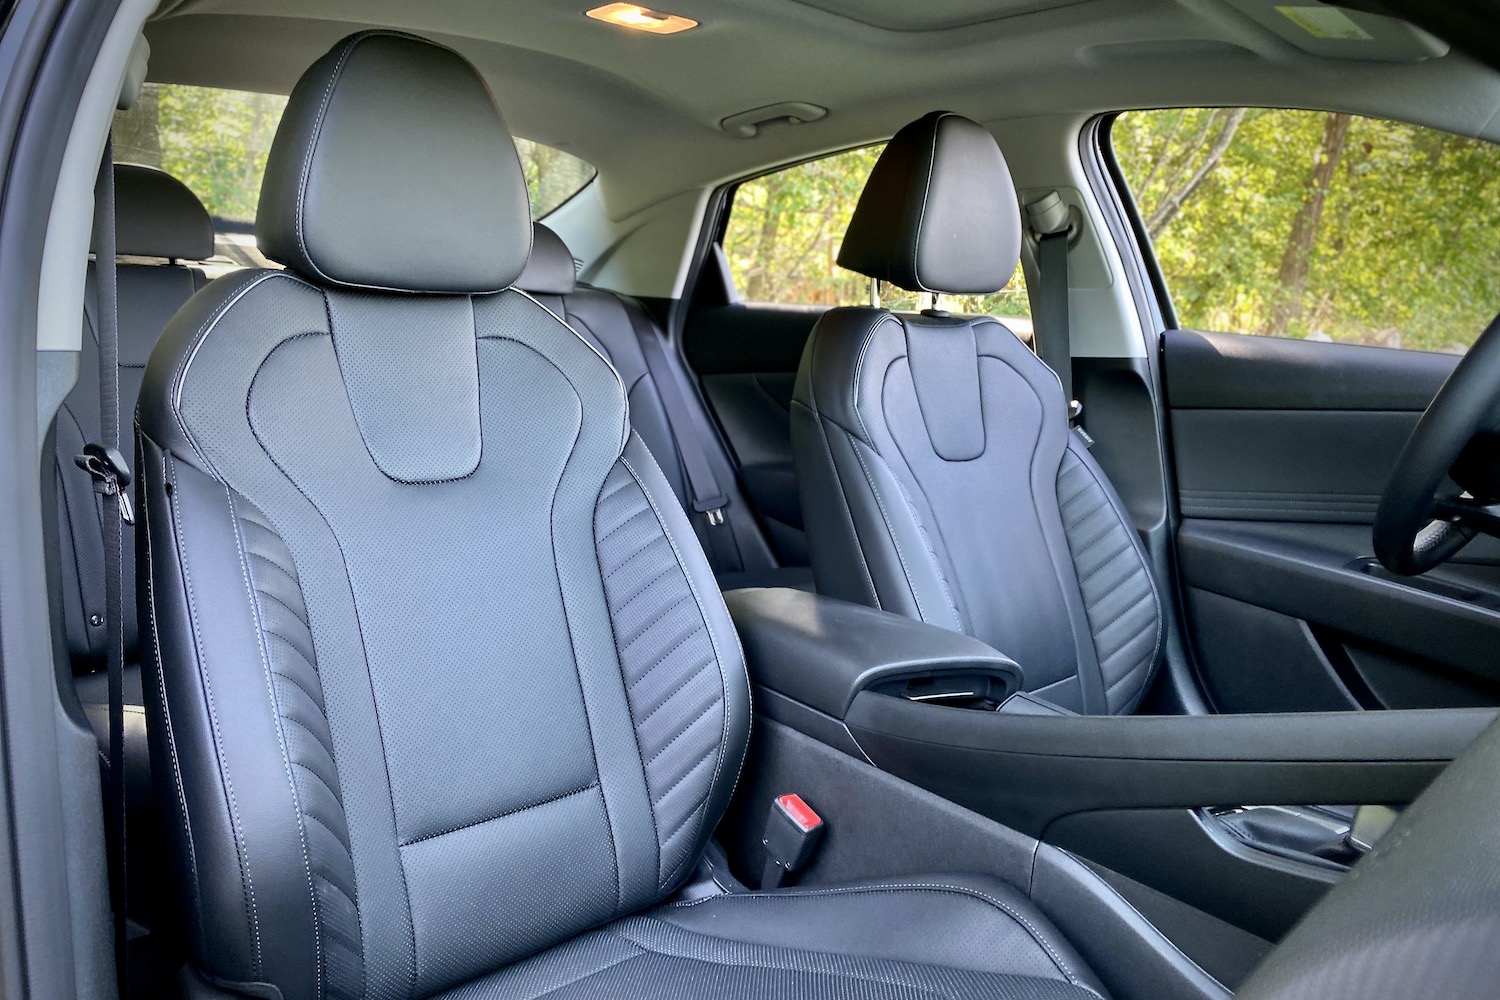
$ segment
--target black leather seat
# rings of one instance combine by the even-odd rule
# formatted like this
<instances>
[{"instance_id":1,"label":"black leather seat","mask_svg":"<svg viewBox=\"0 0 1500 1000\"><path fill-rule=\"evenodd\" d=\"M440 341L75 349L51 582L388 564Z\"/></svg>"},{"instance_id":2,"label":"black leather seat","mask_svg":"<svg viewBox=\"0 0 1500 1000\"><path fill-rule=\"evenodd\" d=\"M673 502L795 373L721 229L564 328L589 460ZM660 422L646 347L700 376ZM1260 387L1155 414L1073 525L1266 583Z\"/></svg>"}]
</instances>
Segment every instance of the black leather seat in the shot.
<instances>
[{"instance_id":1,"label":"black leather seat","mask_svg":"<svg viewBox=\"0 0 1500 1000\"><path fill-rule=\"evenodd\" d=\"M639 340L640 335L662 336L659 327L639 303L607 291L577 284L575 259L562 239L546 225L535 222L531 254L525 269L515 284L580 334L610 360L626 385L631 425L653 456L680 504L687 510L688 490L680 448ZM707 543L704 549L722 589L763 586L812 590L812 573L808 567L774 567L752 570L720 564L713 546ZM707 524L694 523L702 542ZM699 447L716 448L715 442L701 442Z\"/></svg>"},{"instance_id":2,"label":"black leather seat","mask_svg":"<svg viewBox=\"0 0 1500 1000\"><path fill-rule=\"evenodd\" d=\"M1025 671L1026 689L1058 707L1094 714L1132 712L1161 658L1161 604L1140 542L1110 484L1068 423L1067 403L1054 373L998 321L930 311L912 316L875 308L840 308L821 317L805 347L794 397L792 424L795 459L817 591L862 603L970 634L1012 656ZM838 260L842 266L914 291L969 294L994 292L1010 281L1020 250L1020 215L1009 171L991 134L969 119L936 112L902 129L882 153L848 227Z\"/></svg>"},{"instance_id":3,"label":"black leather seat","mask_svg":"<svg viewBox=\"0 0 1500 1000\"><path fill-rule=\"evenodd\" d=\"M214 235L210 216L196 196L172 176L149 167L123 164L115 165L117 251L125 259L116 265L118 317L120 410L126 427L134 410L146 361L170 318L208 280L203 271L183 261L201 261L214 255ZM64 635L85 704L103 704L105 644L104 546L100 508L91 480L74 462L86 442L99 440L100 428L94 263L89 264L84 333L78 381L65 400L56 420L54 458L58 503L58 535ZM123 559L127 603L133 599L134 538L125 537ZM137 642L135 622L126 622L126 658L134 662Z\"/></svg>"},{"instance_id":4,"label":"black leather seat","mask_svg":"<svg viewBox=\"0 0 1500 1000\"><path fill-rule=\"evenodd\" d=\"M79 377L55 419L54 458L57 513L54 556L61 593L61 623L78 697L98 742L101 760L108 755L108 692L105 668L105 573L102 510L91 480L74 462L86 442L100 440L95 263L90 263ZM146 361L171 316L208 280L203 271L183 261L201 261L214 255L214 235L210 217L200 201L178 180L150 167L122 164L115 167L117 251L124 259L116 264L117 288L120 408L126 428L134 410ZM130 918L142 926L159 925L157 888L164 878L158 818L152 794L135 621L127 616L124 724L129 840ZM126 606L132 606L135 583L133 535L127 531L123 538L122 560Z\"/></svg>"},{"instance_id":5,"label":"black leather seat","mask_svg":"<svg viewBox=\"0 0 1500 1000\"><path fill-rule=\"evenodd\" d=\"M733 791L749 737L749 690L738 642L705 560L640 436L630 430L625 385L593 345L512 286L531 244L525 188L515 152L483 80L456 53L409 36L373 31L340 42L295 87L270 156L256 229L261 248L287 271L245 271L213 283L174 318L148 367L139 410L140 488L152 749L191 939L191 979L200 995L272 997L580 997L1071 998L1102 992L1087 968L1022 896L989 879L911 879L889 884L717 897L659 906L690 873Z\"/></svg>"}]
</instances>

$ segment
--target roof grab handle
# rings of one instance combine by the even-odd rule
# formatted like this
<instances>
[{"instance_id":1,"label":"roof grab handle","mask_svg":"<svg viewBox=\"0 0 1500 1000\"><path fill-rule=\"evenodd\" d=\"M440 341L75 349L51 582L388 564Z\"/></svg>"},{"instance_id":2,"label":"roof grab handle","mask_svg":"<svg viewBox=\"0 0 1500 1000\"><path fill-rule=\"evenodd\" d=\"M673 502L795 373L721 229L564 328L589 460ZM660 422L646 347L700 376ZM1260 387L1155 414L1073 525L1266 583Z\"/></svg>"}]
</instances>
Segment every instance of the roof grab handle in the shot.
<instances>
[{"instance_id":1,"label":"roof grab handle","mask_svg":"<svg viewBox=\"0 0 1500 1000\"><path fill-rule=\"evenodd\" d=\"M782 102L738 113L722 119L720 126L724 131L734 136L747 139L756 137L763 126L780 123L796 125L818 120L828 115L828 108L805 102Z\"/></svg>"}]
</instances>

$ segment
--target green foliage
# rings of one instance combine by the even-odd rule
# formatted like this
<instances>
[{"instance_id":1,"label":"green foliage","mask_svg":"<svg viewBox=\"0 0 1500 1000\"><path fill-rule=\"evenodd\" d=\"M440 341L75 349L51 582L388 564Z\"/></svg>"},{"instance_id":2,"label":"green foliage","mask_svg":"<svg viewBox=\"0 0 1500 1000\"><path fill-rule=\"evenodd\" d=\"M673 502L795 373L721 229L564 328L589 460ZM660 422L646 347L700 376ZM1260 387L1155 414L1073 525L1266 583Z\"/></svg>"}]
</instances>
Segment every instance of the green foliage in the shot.
<instances>
[{"instance_id":1,"label":"green foliage","mask_svg":"<svg viewBox=\"0 0 1500 1000\"><path fill-rule=\"evenodd\" d=\"M1318 112L1256 109L1243 112L1216 158L1215 142L1230 124L1228 110L1192 109L1122 113L1112 131L1114 150L1148 227L1181 323L1194 327L1458 352L1464 351L1499 309L1500 239L1500 148L1484 142L1401 123ZM1317 184L1319 161L1328 167L1326 188ZM1332 118L1347 120L1343 136Z\"/></svg>"},{"instance_id":2,"label":"green foliage","mask_svg":"<svg viewBox=\"0 0 1500 1000\"><path fill-rule=\"evenodd\" d=\"M541 218L551 212L593 180L597 173L590 164L566 152L518 137L515 142L522 164L530 199L531 214L533 219Z\"/></svg>"},{"instance_id":3,"label":"green foliage","mask_svg":"<svg viewBox=\"0 0 1500 1000\"><path fill-rule=\"evenodd\" d=\"M836 259L844 233L863 187L884 145L878 145L837 154L768 174L741 184L736 192L723 244L741 298L749 302L831 306L869 303L870 279L837 266ZM945 297L944 306L954 311L1023 317L1030 313L1020 269L1007 289L994 295ZM882 283L879 291L880 303L894 309L920 309L919 296Z\"/></svg>"},{"instance_id":4,"label":"green foliage","mask_svg":"<svg viewBox=\"0 0 1500 1000\"><path fill-rule=\"evenodd\" d=\"M269 149L287 100L281 96L189 86L148 83L133 109L116 115L114 127L117 160L161 168L185 183L202 201L215 218L233 223L247 224L254 218ZM516 140L523 165L534 218L551 211L594 178L594 168L570 154L526 140Z\"/></svg>"},{"instance_id":5,"label":"green foliage","mask_svg":"<svg viewBox=\"0 0 1500 1000\"><path fill-rule=\"evenodd\" d=\"M269 147L287 99L281 96L175 85L147 84L134 108L115 117L116 158L160 168L178 178L201 198L211 214L221 219L248 223L254 216Z\"/></svg>"}]
</instances>

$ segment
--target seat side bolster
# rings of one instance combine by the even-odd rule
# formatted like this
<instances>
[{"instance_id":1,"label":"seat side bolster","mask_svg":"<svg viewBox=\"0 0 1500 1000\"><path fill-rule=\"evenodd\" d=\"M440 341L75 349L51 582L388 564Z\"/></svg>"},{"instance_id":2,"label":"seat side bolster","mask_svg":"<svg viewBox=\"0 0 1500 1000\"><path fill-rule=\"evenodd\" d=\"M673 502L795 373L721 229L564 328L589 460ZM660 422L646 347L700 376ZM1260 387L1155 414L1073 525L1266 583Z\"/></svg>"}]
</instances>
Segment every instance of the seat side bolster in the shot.
<instances>
[{"instance_id":1,"label":"seat side bolster","mask_svg":"<svg viewBox=\"0 0 1500 1000\"><path fill-rule=\"evenodd\" d=\"M661 847L660 891L667 891L689 873L713 830L714 818L723 814L737 784L747 749L751 715L750 692L743 651L712 571L683 512L645 444L632 432L621 457L621 464L652 516L646 535L664 534L669 552L662 556L677 566L708 640L696 644L697 652L713 662L699 670L682 666L696 657L691 654L695 643L682 643L652 660L666 670L682 670L682 680L673 679L670 685L681 693L694 685L714 703L704 714L714 714L715 705L722 720L718 732L690 739L693 723L643 764L650 787ZM650 736L649 725L662 725L670 713L660 712L648 721L644 712L633 720L643 744ZM621 614L622 595L614 592L617 580L605 579L613 618ZM704 765L686 767L671 758L685 754ZM675 776L668 785L657 780L661 775ZM623 560L613 559L611 568L623 568ZM711 771L705 763L710 755L715 759ZM622 667L631 668L622 650ZM682 819L661 826L670 816ZM699 803L683 805L684 797Z\"/></svg>"},{"instance_id":2,"label":"seat side bolster","mask_svg":"<svg viewBox=\"0 0 1500 1000\"><path fill-rule=\"evenodd\" d=\"M887 609L895 610L925 622L958 631L964 631L948 582L944 578L930 538L899 479L880 454L851 435L844 435L841 444L837 433L830 433L836 469L856 509L865 508L856 518L868 563Z\"/></svg>"},{"instance_id":3,"label":"seat side bolster","mask_svg":"<svg viewBox=\"0 0 1500 1000\"><path fill-rule=\"evenodd\" d=\"M231 493L211 476L178 460L143 433L140 496L145 515L138 519L143 585L151 587L141 609L148 638L145 682L155 761L171 761L171 778L157 783L177 863L190 868L177 879L189 898L184 901L195 960L203 971L229 983L274 983L285 999L323 996L323 965L303 819L292 774Z\"/></svg>"},{"instance_id":4,"label":"seat side bolster","mask_svg":"<svg viewBox=\"0 0 1500 1000\"><path fill-rule=\"evenodd\" d=\"M1143 543L1118 495L1101 469L1075 435L1071 435L1057 478L1058 503L1096 656L1107 709L1111 714L1129 714L1138 706L1162 658L1164 624L1161 602Z\"/></svg>"}]
</instances>

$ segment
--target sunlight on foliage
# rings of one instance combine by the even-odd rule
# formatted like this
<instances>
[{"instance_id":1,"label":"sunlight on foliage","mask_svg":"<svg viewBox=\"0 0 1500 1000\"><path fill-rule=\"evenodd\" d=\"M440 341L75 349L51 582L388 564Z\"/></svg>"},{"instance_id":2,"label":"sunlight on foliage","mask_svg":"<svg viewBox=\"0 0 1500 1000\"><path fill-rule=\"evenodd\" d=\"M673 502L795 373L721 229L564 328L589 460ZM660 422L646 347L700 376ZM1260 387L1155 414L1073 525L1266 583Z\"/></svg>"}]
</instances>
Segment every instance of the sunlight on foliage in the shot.
<instances>
[{"instance_id":1,"label":"sunlight on foliage","mask_svg":"<svg viewBox=\"0 0 1500 1000\"><path fill-rule=\"evenodd\" d=\"M284 96L178 85L149 83L131 111L116 114L113 129L116 160L159 168L181 180L198 196L218 222L243 229L253 222L270 146L287 100ZM534 219L547 213L572 196L596 176L593 167L568 153L522 139L515 140L525 174Z\"/></svg>"},{"instance_id":2,"label":"sunlight on foliage","mask_svg":"<svg viewBox=\"0 0 1500 1000\"><path fill-rule=\"evenodd\" d=\"M174 85L146 84L132 110L116 114L113 131L116 160L160 168L183 182L202 200L212 216L243 223L253 220L269 148L287 99L282 96Z\"/></svg>"},{"instance_id":3,"label":"sunlight on foliage","mask_svg":"<svg viewBox=\"0 0 1500 1000\"><path fill-rule=\"evenodd\" d=\"M837 154L788 168L742 183L735 193L723 246L741 299L748 302L828 306L870 304L870 279L836 265L838 250L860 193L884 145L878 145ZM944 296L944 307L956 312L1018 317L1030 315L1024 283L1019 268L1009 286L995 295ZM879 302L887 308L909 310L920 308L918 296L882 282Z\"/></svg>"},{"instance_id":4,"label":"sunlight on foliage","mask_svg":"<svg viewBox=\"0 0 1500 1000\"><path fill-rule=\"evenodd\" d=\"M516 138L515 142L522 164L530 199L531 214L533 219L541 218L561 205L593 180L597 173L591 165L569 153L525 139Z\"/></svg>"},{"instance_id":5,"label":"sunlight on foliage","mask_svg":"<svg viewBox=\"0 0 1500 1000\"><path fill-rule=\"evenodd\" d=\"M1187 327L1453 352L1465 351L1500 307L1500 146L1416 126L1334 113L1257 109L1192 109L1122 113L1113 127L1112 141L1123 175L1132 188L1182 325Z\"/></svg>"}]
</instances>

